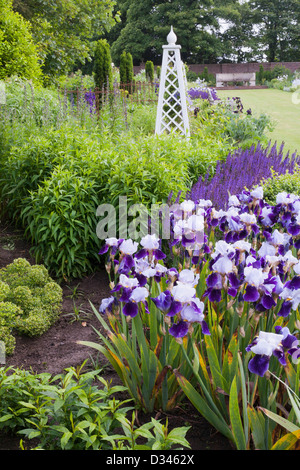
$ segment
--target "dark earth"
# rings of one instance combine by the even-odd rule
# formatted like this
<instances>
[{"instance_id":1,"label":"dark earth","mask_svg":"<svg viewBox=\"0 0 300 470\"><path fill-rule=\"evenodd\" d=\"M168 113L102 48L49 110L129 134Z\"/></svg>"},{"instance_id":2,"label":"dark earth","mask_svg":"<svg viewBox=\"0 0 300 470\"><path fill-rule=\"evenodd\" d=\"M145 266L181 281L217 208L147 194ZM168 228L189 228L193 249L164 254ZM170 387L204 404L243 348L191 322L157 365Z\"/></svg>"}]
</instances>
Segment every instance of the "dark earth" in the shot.
<instances>
[{"instance_id":1,"label":"dark earth","mask_svg":"<svg viewBox=\"0 0 300 470\"><path fill-rule=\"evenodd\" d=\"M16 345L14 354L7 357L5 367L22 368L36 373L47 372L53 375L63 373L66 368L81 365L86 361L85 367L99 367L103 369L102 376L113 383L120 383L118 376L106 361L105 357L99 357L97 351L77 343L77 341L98 341L98 337L93 328L100 329L99 322L92 313L89 301L93 303L97 309L100 304L101 299L109 295L109 286L105 269L100 269L83 279L73 281L62 285L63 291L63 302L61 315L57 322L41 337L31 338L23 336L16 336ZM164 421L168 416L169 429L174 427L187 426L191 427L186 436L193 450L234 450L229 441L206 422L190 403L183 402L181 406L169 413L157 413L154 418ZM22 232L4 221L0 221L0 268L4 267L16 258L25 258L33 264L36 264L30 253L30 246L23 236ZM20 437L12 436L0 431L0 450L19 450ZM77 309L81 310L80 315L74 316L74 301ZM150 417L138 415L140 421L150 420ZM30 448L32 442L25 442L25 448ZM76 298L72 298L74 293L78 294ZM121 398L126 399L127 395Z\"/></svg>"}]
</instances>

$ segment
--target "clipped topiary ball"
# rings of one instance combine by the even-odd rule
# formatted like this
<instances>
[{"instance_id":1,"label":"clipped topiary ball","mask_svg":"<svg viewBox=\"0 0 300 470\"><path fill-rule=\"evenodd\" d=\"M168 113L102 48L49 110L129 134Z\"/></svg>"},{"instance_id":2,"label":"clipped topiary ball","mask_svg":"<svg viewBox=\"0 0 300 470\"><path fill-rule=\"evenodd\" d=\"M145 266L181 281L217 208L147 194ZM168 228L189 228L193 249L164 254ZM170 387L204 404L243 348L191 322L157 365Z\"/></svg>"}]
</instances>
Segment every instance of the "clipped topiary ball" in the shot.
<instances>
[{"instance_id":1,"label":"clipped topiary ball","mask_svg":"<svg viewBox=\"0 0 300 470\"><path fill-rule=\"evenodd\" d=\"M62 298L62 289L50 276L44 265L32 265L25 259L19 258L4 268L0 269L0 320L1 336L0 340L5 342L6 354L12 354L14 347L14 343L11 337L13 331L30 336L39 336L46 332L55 322L58 318L61 310Z\"/></svg>"},{"instance_id":2,"label":"clipped topiary ball","mask_svg":"<svg viewBox=\"0 0 300 470\"><path fill-rule=\"evenodd\" d=\"M6 299L9 294L10 290L10 288L8 284L2 281L0 281L0 302L1 302Z\"/></svg>"}]
</instances>

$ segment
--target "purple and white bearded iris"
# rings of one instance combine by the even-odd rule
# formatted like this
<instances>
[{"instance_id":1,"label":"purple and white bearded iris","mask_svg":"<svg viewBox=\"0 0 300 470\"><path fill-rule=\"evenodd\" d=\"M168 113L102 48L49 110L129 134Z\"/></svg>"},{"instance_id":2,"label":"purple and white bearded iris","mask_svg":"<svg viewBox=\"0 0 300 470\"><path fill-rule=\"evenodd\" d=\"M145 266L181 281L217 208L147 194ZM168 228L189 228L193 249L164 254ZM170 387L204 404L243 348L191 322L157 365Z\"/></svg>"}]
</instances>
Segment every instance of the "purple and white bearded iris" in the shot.
<instances>
[{"instance_id":1,"label":"purple and white bearded iris","mask_svg":"<svg viewBox=\"0 0 300 470\"><path fill-rule=\"evenodd\" d=\"M123 239L120 239L120 240L114 237L110 237L105 240L105 244L103 246L100 250L98 254L102 255L103 254L107 253L110 248L111 250L111 254L114 255L116 254L118 248L123 241Z\"/></svg>"},{"instance_id":2,"label":"purple and white bearded iris","mask_svg":"<svg viewBox=\"0 0 300 470\"><path fill-rule=\"evenodd\" d=\"M208 327L204 319L204 303L199 300L196 296L196 289L193 287L192 276L186 272L184 273L183 279L189 280L189 283L179 282L172 289L172 294L174 301L179 303L181 306L180 319L177 323L173 324L169 331L171 335L177 338L180 338L184 336L188 333L189 325L192 323L197 323L201 324L203 334L210 334Z\"/></svg>"},{"instance_id":3,"label":"purple and white bearded iris","mask_svg":"<svg viewBox=\"0 0 300 470\"><path fill-rule=\"evenodd\" d=\"M126 316L130 316L131 318L135 317L138 313L139 305L140 303L144 304L146 312L149 313L147 300L146 300L149 295L149 291L144 287L135 287L132 291L128 299L128 300L123 307L123 314Z\"/></svg>"},{"instance_id":4,"label":"purple and white bearded iris","mask_svg":"<svg viewBox=\"0 0 300 470\"><path fill-rule=\"evenodd\" d=\"M161 260L165 258L167 256L160 250L159 245L159 240L155 234L152 235L148 234L141 239L140 243L143 248L137 253L136 258L140 259L148 256L150 263L154 257L155 260Z\"/></svg>"},{"instance_id":5,"label":"purple and white bearded iris","mask_svg":"<svg viewBox=\"0 0 300 470\"><path fill-rule=\"evenodd\" d=\"M272 295L272 294L277 284L277 279L269 273L264 271L263 268L256 268L252 266L246 266L244 270L244 279L246 284L245 294L244 292L243 299L248 302L258 302L259 310L268 310L277 305Z\"/></svg>"},{"instance_id":6,"label":"purple and white bearded iris","mask_svg":"<svg viewBox=\"0 0 300 470\"><path fill-rule=\"evenodd\" d=\"M115 302L115 297L113 296L108 297L110 298L106 298L102 299L101 304L99 310L100 313L104 314L112 311L112 308Z\"/></svg>"},{"instance_id":7,"label":"purple and white bearded iris","mask_svg":"<svg viewBox=\"0 0 300 470\"><path fill-rule=\"evenodd\" d=\"M276 357L282 366L286 366L286 361L285 352L292 355L297 359L300 355L300 350L297 339L294 335L291 335L289 329L286 327L282 328L277 326L275 329L276 333L260 331L259 334L252 343L247 346L246 351L252 351L255 355L249 362L248 367L251 372L262 377L267 371L269 367L269 363L272 355Z\"/></svg>"},{"instance_id":8,"label":"purple and white bearded iris","mask_svg":"<svg viewBox=\"0 0 300 470\"><path fill-rule=\"evenodd\" d=\"M296 311L299 305L300 301L300 276L297 276L285 283L282 291L279 296L283 301L281 308L278 314L280 316L287 317L290 313L291 310Z\"/></svg>"},{"instance_id":9,"label":"purple and white bearded iris","mask_svg":"<svg viewBox=\"0 0 300 470\"><path fill-rule=\"evenodd\" d=\"M133 267L134 267L134 263L133 254L137 252L138 247L138 243L133 241L130 239L126 240L123 240L121 244L119 245L119 249L121 253L120 262L118 270L119 274L128 274Z\"/></svg>"}]
</instances>

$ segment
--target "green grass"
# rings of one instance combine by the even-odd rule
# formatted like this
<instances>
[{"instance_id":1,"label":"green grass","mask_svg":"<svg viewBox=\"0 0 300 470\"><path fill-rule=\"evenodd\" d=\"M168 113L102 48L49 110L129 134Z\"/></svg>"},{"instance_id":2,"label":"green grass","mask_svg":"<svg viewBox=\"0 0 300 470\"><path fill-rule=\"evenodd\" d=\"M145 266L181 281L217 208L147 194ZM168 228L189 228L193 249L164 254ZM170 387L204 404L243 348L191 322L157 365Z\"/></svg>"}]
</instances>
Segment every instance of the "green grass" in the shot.
<instances>
[{"instance_id":1,"label":"green grass","mask_svg":"<svg viewBox=\"0 0 300 470\"><path fill-rule=\"evenodd\" d=\"M241 98L245 110L251 108L254 116L263 113L268 114L272 119L275 125L275 129L266 135L273 141L277 141L278 145L285 141L285 147L286 151L294 152L296 149L300 154L300 134L299 130L300 116L300 104L294 104L292 100L293 93L272 89L256 89L252 90L218 90L218 96L222 99L228 97L232 97L237 96Z\"/></svg>"}]
</instances>

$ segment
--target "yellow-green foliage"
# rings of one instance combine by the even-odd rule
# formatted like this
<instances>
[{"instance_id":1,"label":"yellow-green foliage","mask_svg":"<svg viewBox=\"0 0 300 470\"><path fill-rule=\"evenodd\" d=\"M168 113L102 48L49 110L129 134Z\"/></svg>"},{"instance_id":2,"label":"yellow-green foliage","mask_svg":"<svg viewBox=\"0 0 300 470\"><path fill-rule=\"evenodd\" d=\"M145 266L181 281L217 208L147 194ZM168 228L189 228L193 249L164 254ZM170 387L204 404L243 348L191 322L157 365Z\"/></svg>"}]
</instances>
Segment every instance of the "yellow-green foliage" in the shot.
<instances>
[{"instance_id":1,"label":"yellow-green foliage","mask_svg":"<svg viewBox=\"0 0 300 470\"><path fill-rule=\"evenodd\" d=\"M60 311L62 299L62 290L60 286L51 279L46 268L42 265L32 265L25 259L19 258L4 268L0 269L0 340L5 342L6 354L10 354L14 351L15 343L13 335L13 331L30 336L38 336L44 333L58 318Z\"/></svg>"},{"instance_id":2,"label":"yellow-green foliage","mask_svg":"<svg viewBox=\"0 0 300 470\"><path fill-rule=\"evenodd\" d=\"M30 31L30 25L22 16L13 11L12 0L0 0L0 80L15 75L24 78L31 79L36 82L40 80L42 75L39 56Z\"/></svg>"},{"instance_id":3,"label":"yellow-green foliage","mask_svg":"<svg viewBox=\"0 0 300 470\"><path fill-rule=\"evenodd\" d=\"M293 173L288 173L281 175L277 175L275 174L270 178L263 181L264 193L264 197L265 201L272 205L276 204L276 197L278 193L285 192L300 195L300 169L296 167L296 171Z\"/></svg>"}]
</instances>

